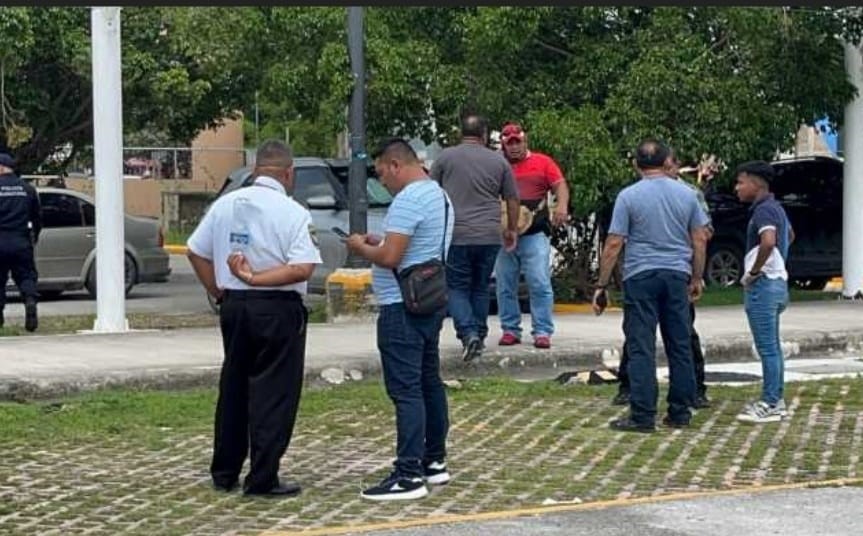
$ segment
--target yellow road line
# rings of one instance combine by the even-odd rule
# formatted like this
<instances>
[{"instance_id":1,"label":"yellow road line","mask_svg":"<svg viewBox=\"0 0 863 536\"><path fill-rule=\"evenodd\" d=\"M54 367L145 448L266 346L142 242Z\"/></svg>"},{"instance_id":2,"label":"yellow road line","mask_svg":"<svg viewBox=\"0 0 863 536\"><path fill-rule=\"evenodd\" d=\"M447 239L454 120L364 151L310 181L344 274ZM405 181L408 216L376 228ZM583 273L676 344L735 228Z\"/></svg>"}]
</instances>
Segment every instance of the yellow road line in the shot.
<instances>
[{"instance_id":1,"label":"yellow road line","mask_svg":"<svg viewBox=\"0 0 863 536\"><path fill-rule=\"evenodd\" d=\"M584 303L580 304L560 303L554 303L553 312L558 313L568 313L593 314L592 305ZM611 306L606 309L606 311L617 312L621 311L620 307Z\"/></svg>"},{"instance_id":2,"label":"yellow road line","mask_svg":"<svg viewBox=\"0 0 863 536\"><path fill-rule=\"evenodd\" d=\"M811 488L851 486L863 485L863 477L831 480L772 485L755 485L733 489L696 492L684 492L658 496L641 497L630 499L617 499L577 504L568 504L545 506L470 514L455 514L416 519L348 526L341 526L296 532L280 531L263 531L260 536L282 536L297 535L310 536L339 535L411 528L425 526L470 522L498 520L519 517L568 512L599 510L615 507L651 504L690 499L765 493L769 492Z\"/></svg>"},{"instance_id":3,"label":"yellow road line","mask_svg":"<svg viewBox=\"0 0 863 536\"><path fill-rule=\"evenodd\" d=\"M187 247L184 245L163 245L163 249L170 254L185 255L187 252Z\"/></svg>"}]
</instances>

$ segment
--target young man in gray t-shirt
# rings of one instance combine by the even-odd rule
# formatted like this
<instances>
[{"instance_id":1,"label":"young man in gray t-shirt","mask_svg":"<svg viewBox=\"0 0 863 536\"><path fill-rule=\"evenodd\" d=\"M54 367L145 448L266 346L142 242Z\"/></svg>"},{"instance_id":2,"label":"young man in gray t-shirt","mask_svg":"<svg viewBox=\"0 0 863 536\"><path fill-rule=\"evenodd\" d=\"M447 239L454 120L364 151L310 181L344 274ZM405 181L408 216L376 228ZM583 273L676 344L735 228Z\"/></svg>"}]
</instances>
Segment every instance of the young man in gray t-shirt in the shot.
<instances>
[{"instance_id":1,"label":"young man in gray t-shirt","mask_svg":"<svg viewBox=\"0 0 863 536\"><path fill-rule=\"evenodd\" d=\"M489 289L490 279L501 242L509 252L516 246L519 203L518 194L511 166L500 154L486 147L488 136L487 120L477 115L468 115L463 118L461 128L462 140L460 144L443 150L433 164L430 174L446 191L454 207L455 216L453 237L447 260L447 279L449 294L449 310L454 322L457 335L462 342L464 361L471 361L481 354L488 331L487 322L490 298ZM501 220L501 198L507 202L508 228L502 231Z\"/></svg>"}]
</instances>

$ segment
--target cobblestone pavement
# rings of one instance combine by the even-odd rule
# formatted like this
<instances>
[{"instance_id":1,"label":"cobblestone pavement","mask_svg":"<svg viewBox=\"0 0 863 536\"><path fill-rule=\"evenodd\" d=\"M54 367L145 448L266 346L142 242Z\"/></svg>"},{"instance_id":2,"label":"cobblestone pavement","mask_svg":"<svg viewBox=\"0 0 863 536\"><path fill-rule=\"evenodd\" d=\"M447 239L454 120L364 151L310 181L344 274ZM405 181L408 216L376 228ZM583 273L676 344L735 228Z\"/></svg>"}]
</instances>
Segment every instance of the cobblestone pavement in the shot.
<instances>
[{"instance_id":1,"label":"cobblestone pavement","mask_svg":"<svg viewBox=\"0 0 863 536\"><path fill-rule=\"evenodd\" d=\"M863 379L789 384L786 396L791 416L783 422L759 427L736 422L734 416L756 389L725 388L714 390L715 408L698 411L689 430L660 429L654 435L631 435L609 431L605 423L627 410L609 405L610 387L571 386L560 396L501 396L474 400L467 391L451 397L450 465L454 479L450 485L433 489L428 499L404 504L377 504L360 500L359 490L383 477L390 467L394 437L392 410L383 405L360 406L315 414L313 419L300 415L295 439L282 465L284 477L298 480L305 487L299 499L245 499L240 493L224 494L210 490L208 471L211 442L209 421L188 429L165 429L158 440L130 443L119 437L68 441L37 446L0 440L0 534L49 536L75 534L218 535L257 534L266 530L293 532L333 527L530 507L569 501L591 501L863 476Z\"/></svg>"}]
</instances>

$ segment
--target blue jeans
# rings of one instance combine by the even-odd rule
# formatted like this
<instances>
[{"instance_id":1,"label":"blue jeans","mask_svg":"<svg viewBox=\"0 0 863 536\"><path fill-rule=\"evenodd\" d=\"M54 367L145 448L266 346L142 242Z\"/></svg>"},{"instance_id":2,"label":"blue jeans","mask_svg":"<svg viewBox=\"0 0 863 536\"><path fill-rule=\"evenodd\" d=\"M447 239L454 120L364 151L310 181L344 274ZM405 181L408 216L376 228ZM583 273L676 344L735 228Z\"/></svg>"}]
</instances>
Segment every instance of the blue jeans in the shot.
<instances>
[{"instance_id":1,"label":"blue jeans","mask_svg":"<svg viewBox=\"0 0 863 536\"><path fill-rule=\"evenodd\" d=\"M763 276L754 282L745 292L744 302L745 310L758 354L762 363L763 386L761 399L772 406L784 397L784 360L779 331L779 320L789 301L787 282L781 279L769 279Z\"/></svg>"},{"instance_id":2,"label":"blue jeans","mask_svg":"<svg viewBox=\"0 0 863 536\"><path fill-rule=\"evenodd\" d=\"M465 342L472 337L478 337L483 341L488 333L487 321L490 302L489 284L495 261L501 245L455 245L450 247L447 259L446 275L449 294L449 310L459 339Z\"/></svg>"},{"instance_id":3,"label":"blue jeans","mask_svg":"<svg viewBox=\"0 0 863 536\"><path fill-rule=\"evenodd\" d=\"M402 303L381 306L377 324L377 343L381 356L383 373L387 394L395 405L397 433L397 458L395 465L396 473L405 476L423 476L422 462L443 461L446 455L445 444L449 426L447 397L440 375L439 337L445 313L423 316L418 316L407 312Z\"/></svg>"},{"instance_id":4,"label":"blue jeans","mask_svg":"<svg viewBox=\"0 0 863 536\"><path fill-rule=\"evenodd\" d=\"M628 372L630 384L630 397L631 419L639 424L653 426L655 421L658 393L655 358L656 346L656 328L659 323L670 371L670 383L668 395L668 417L675 422L689 422L691 415L689 407L694 403L696 388L691 350L690 325L691 321L688 292L689 274L670 270L648 270L624 280L624 330L629 358Z\"/></svg>"},{"instance_id":5,"label":"blue jeans","mask_svg":"<svg viewBox=\"0 0 863 536\"><path fill-rule=\"evenodd\" d=\"M541 232L519 237L516 251L510 252L500 249L494 268L499 314L502 330L521 337L521 312L518 300L518 291L519 275L523 272L528 287L530 302L532 329L531 333L534 337L543 335L550 336L555 332L552 315L554 298L551 281L550 256L550 241L548 236Z\"/></svg>"}]
</instances>

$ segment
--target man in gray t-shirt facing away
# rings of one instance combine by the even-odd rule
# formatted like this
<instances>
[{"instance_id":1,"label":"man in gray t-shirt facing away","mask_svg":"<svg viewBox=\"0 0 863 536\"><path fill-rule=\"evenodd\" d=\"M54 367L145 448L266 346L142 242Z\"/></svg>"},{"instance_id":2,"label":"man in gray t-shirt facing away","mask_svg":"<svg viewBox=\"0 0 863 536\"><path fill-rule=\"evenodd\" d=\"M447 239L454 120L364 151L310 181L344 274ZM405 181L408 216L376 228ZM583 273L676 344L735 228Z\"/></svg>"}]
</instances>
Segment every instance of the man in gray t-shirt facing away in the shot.
<instances>
[{"instance_id":1,"label":"man in gray t-shirt facing away","mask_svg":"<svg viewBox=\"0 0 863 536\"><path fill-rule=\"evenodd\" d=\"M621 249L625 243L623 275L624 299L624 332L629 359L628 370L630 385L630 416L610 422L610 428L620 431L654 432L657 409L656 348L656 329L660 326L670 371L668 412L662 423L670 427L685 427L689 425L696 394L690 335L690 302L700 298L709 220L692 189L669 175L668 170L674 168L672 151L663 143L651 139L641 142L636 151L636 162L641 180L620 192L615 202L612 219L600 263L600 274L594 298L594 310L600 315L607 299L606 289Z\"/></svg>"},{"instance_id":2,"label":"man in gray t-shirt facing away","mask_svg":"<svg viewBox=\"0 0 863 536\"><path fill-rule=\"evenodd\" d=\"M508 252L516 247L519 205L518 194L511 167L504 157L486 146L488 138L488 124L485 118L473 114L463 117L461 126L462 142L458 145L444 149L434 162L430 172L431 178L440 183L450 198L455 212L453 239L448 253L446 274L449 294L449 311L452 316L458 338L462 341L464 361L471 361L481 354L488 331L487 322L490 298L489 287L491 275L501 242ZM506 200L508 227L502 230L501 219L501 199Z\"/></svg>"}]
</instances>

